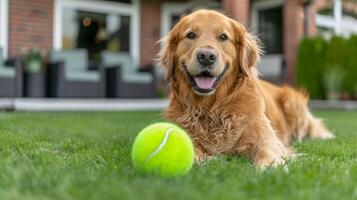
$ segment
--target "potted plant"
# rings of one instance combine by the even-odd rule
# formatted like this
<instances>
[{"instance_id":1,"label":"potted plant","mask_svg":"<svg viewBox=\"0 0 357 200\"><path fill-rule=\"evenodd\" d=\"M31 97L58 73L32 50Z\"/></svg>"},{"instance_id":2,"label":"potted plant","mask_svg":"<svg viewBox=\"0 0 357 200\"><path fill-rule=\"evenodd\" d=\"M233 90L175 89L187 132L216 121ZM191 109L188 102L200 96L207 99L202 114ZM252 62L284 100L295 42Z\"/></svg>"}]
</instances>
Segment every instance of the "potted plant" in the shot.
<instances>
[{"instance_id":1,"label":"potted plant","mask_svg":"<svg viewBox=\"0 0 357 200\"><path fill-rule=\"evenodd\" d=\"M25 68L24 71L25 71L24 78L24 96L27 97L44 97L45 95L45 79L43 67L44 53L43 51L36 47L30 48L32 49L24 48L23 51Z\"/></svg>"},{"instance_id":2,"label":"potted plant","mask_svg":"<svg viewBox=\"0 0 357 200\"><path fill-rule=\"evenodd\" d=\"M26 68L26 72L33 73L37 73L41 72L42 68L43 58L43 56L41 52L38 48L33 48L29 50L26 50L25 57Z\"/></svg>"}]
</instances>

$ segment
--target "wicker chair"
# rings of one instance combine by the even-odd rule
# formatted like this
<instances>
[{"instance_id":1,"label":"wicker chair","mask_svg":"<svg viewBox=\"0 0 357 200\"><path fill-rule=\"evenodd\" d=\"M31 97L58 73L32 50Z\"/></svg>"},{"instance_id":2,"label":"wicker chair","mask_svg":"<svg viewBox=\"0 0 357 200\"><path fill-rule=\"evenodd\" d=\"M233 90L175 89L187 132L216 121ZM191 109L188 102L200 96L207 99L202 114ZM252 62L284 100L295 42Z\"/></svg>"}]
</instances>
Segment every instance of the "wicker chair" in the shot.
<instances>
[{"instance_id":1,"label":"wicker chair","mask_svg":"<svg viewBox=\"0 0 357 200\"><path fill-rule=\"evenodd\" d=\"M110 52L106 51L102 53L101 57L102 63L106 68L107 86L107 97L116 98L114 97L125 98L151 98L155 97L156 93L156 77L153 69L145 72L141 72L134 64L132 57L128 53L124 53ZM146 67L152 69L154 67Z\"/></svg>"},{"instance_id":2,"label":"wicker chair","mask_svg":"<svg viewBox=\"0 0 357 200\"><path fill-rule=\"evenodd\" d=\"M105 96L105 76L104 69L100 66L97 68L100 70L88 70L89 66L88 62L89 63L87 50L83 49L76 49L72 50L58 51L53 50L50 55L50 62L48 68L48 74L47 78L48 86L48 90L47 92L50 97L77 98L100 98Z\"/></svg>"},{"instance_id":3,"label":"wicker chair","mask_svg":"<svg viewBox=\"0 0 357 200\"><path fill-rule=\"evenodd\" d=\"M0 47L0 97L22 97L23 80L21 62L22 61L14 59L4 60L2 50Z\"/></svg>"}]
</instances>

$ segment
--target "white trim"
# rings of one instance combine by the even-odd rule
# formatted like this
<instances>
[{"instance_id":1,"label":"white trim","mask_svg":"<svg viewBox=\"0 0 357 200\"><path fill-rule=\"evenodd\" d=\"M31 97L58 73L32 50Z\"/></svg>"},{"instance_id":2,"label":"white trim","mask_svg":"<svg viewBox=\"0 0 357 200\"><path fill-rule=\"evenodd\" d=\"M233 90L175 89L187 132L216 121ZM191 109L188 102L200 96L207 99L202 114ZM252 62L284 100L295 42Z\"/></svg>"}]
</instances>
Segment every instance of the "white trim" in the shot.
<instances>
[{"instance_id":1,"label":"white trim","mask_svg":"<svg viewBox=\"0 0 357 200\"><path fill-rule=\"evenodd\" d=\"M8 7L9 3L8 0L0 0L0 24L1 28L0 37L0 45L3 50L3 54L4 58L7 58L8 54Z\"/></svg>"},{"instance_id":2,"label":"white trim","mask_svg":"<svg viewBox=\"0 0 357 200\"><path fill-rule=\"evenodd\" d=\"M132 34L133 32L133 36L131 38L131 54L133 57L133 62L138 66L140 66L141 63L140 62L141 59L140 54L141 47L140 43L141 39L140 40L141 28L140 30L141 22L141 18L140 20L141 13L140 0L133 0L133 4L134 10L132 17L132 23L131 27L133 27Z\"/></svg>"},{"instance_id":3,"label":"white trim","mask_svg":"<svg viewBox=\"0 0 357 200\"><path fill-rule=\"evenodd\" d=\"M333 17L329 16L328 16L317 14L316 17L316 25L319 27L324 27L334 29L335 25L335 21Z\"/></svg>"},{"instance_id":4,"label":"white trim","mask_svg":"<svg viewBox=\"0 0 357 200\"><path fill-rule=\"evenodd\" d=\"M258 14L260 9L267 9L276 7L283 6L284 2L284 0L266 0L262 1L253 1L252 6L251 18L252 20L252 29L253 33L257 34L258 32L258 24L259 14Z\"/></svg>"},{"instance_id":5,"label":"white trim","mask_svg":"<svg viewBox=\"0 0 357 200\"><path fill-rule=\"evenodd\" d=\"M318 14L316 16L316 26L326 28L333 29L335 34L337 35L341 35L347 37L354 33L357 33L357 19L353 17L347 15L343 15L342 9L342 4L341 0L335 0L333 10L333 16L329 16Z\"/></svg>"},{"instance_id":6,"label":"white trim","mask_svg":"<svg viewBox=\"0 0 357 200\"><path fill-rule=\"evenodd\" d=\"M54 11L53 18L54 16L53 37L53 49L62 49L62 32L63 34L62 25L62 9L74 8L78 9L82 9L87 11L117 14L123 14L131 16L131 28L130 32L131 37L130 46L130 52L136 65L140 63L140 22L140 6L139 0L132 0L131 4L112 2L107 1L107 2L95 0L55 0L54 5Z\"/></svg>"},{"instance_id":7,"label":"white trim","mask_svg":"<svg viewBox=\"0 0 357 200\"><path fill-rule=\"evenodd\" d=\"M354 33L357 33L357 19L352 17L343 15L341 18L340 24L339 25L339 29L340 29L338 34L342 35L343 36L347 36L347 37ZM328 28L333 30L336 31L336 21L334 17L319 14L317 15L316 16L316 26L319 27Z\"/></svg>"},{"instance_id":8,"label":"white trim","mask_svg":"<svg viewBox=\"0 0 357 200\"><path fill-rule=\"evenodd\" d=\"M341 28L342 12L342 4L341 0L335 0L334 5L333 11L334 13L335 25L334 30L337 35L341 34Z\"/></svg>"},{"instance_id":9,"label":"white trim","mask_svg":"<svg viewBox=\"0 0 357 200\"><path fill-rule=\"evenodd\" d=\"M62 48L62 37L61 39L62 33L62 16L61 12L62 8L61 4L61 0L56 0L54 1L54 5L53 22L54 20L53 29L53 48L58 50Z\"/></svg>"},{"instance_id":10,"label":"white trim","mask_svg":"<svg viewBox=\"0 0 357 200\"><path fill-rule=\"evenodd\" d=\"M171 16L175 14L180 15L186 11L189 10L201 8L216 8L216 9L220 7L220 3L214 1L208 0L192 0L194 1L179 3L181 2L173 2L175 3L169 2L164 2L161 7L161 24L160 31L161 37L165 36L169 33L171 24Z\"/></svg>"}]
</instances>

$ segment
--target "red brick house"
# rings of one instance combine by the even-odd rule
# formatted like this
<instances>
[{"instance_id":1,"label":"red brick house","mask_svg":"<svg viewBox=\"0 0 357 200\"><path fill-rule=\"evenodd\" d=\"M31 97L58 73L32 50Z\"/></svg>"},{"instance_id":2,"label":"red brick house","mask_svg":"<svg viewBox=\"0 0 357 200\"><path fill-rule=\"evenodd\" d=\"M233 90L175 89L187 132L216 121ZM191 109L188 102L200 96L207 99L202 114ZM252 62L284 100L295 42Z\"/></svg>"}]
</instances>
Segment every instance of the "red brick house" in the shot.
<instances>
[{"instance_id":1,"label":"red brick house","mask_svg":"<svg viewBox=\"0 0 357 200\"><path fill-rule=\"evenodd\" d=\"M129 51L140 67L152 63L161 46L155 44L161 37L168 33L173 23L178 19L181 14L186 13L198 8L208 8L220 10L245 25L253 32L260 35L265 47L267 63L276 63L276 61L284 61L287 72L286 81L294 82L296 52L299 41L304 35L312 35L317 33L316 15L319 10L331 6L334 0L192 0L0 0L0 45L4 50L5 56L20 56L23 48L37 47L45 50L56 49L85 48L95 52L107 49L115 51ZM350 6L346 3L345 7Z\"/></svg>"}]
</instances>

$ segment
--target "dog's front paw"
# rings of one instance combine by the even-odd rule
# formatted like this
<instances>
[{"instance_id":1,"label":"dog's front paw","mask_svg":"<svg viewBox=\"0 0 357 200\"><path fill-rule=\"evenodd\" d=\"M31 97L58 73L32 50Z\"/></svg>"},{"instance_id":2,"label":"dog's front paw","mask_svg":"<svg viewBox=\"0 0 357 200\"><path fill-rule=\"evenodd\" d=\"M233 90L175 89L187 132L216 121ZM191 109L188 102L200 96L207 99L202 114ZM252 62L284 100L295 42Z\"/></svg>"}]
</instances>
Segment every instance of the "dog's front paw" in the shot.
<instances>
[{"instance_id":1,"label":"dog's front paw","mask_svg":"<svg viewBox=\"0 0 357 200\"><path fill-rule=\"evenodd\" d=\"M195 163L199 165L203 165L209 161L210 161L216 158L217 157L213 156L205 155L206 156L198 157L196 155L195 159Z\"/></svg>"},{"instance_id":2,"label":"dog's front paw","mask_svg":"<svg viewBox=\"0 0 357 200\"><path fill-rule=\"evenodd\" d=\"M195 163L201 165L205 163L213 158L213 156L207 154L202 152L201 150L195 149Z\"/></svg>"},{"instance_id":3,"label":"dog's front paw","mask_svg":"<svg viewBox=\"0 0 357 200\"><path fill-rule=\"evenodd\" d=\"M283 145L280 143L276 143L278 144L270 144L262 145L259 149L259 146L253 158L254 163L258 166L264 169L264 168L271 167L275 167L281 165L283 165L286 161L292 155L292 150L288 149Z\"/></svg>"},{"instance_id":4,"label":"dog's front paw","mask_svg":"<svg viewBox=\"0 0 357 200\"><path fill-rule=\"evenodd\" d=\"M259 168L264 169L271 167L276 167L284 164L285 163L285 159L282 157L275 158L271 157L264 157L259 159L254 162Z\"/></svg>"}]
</instances>

